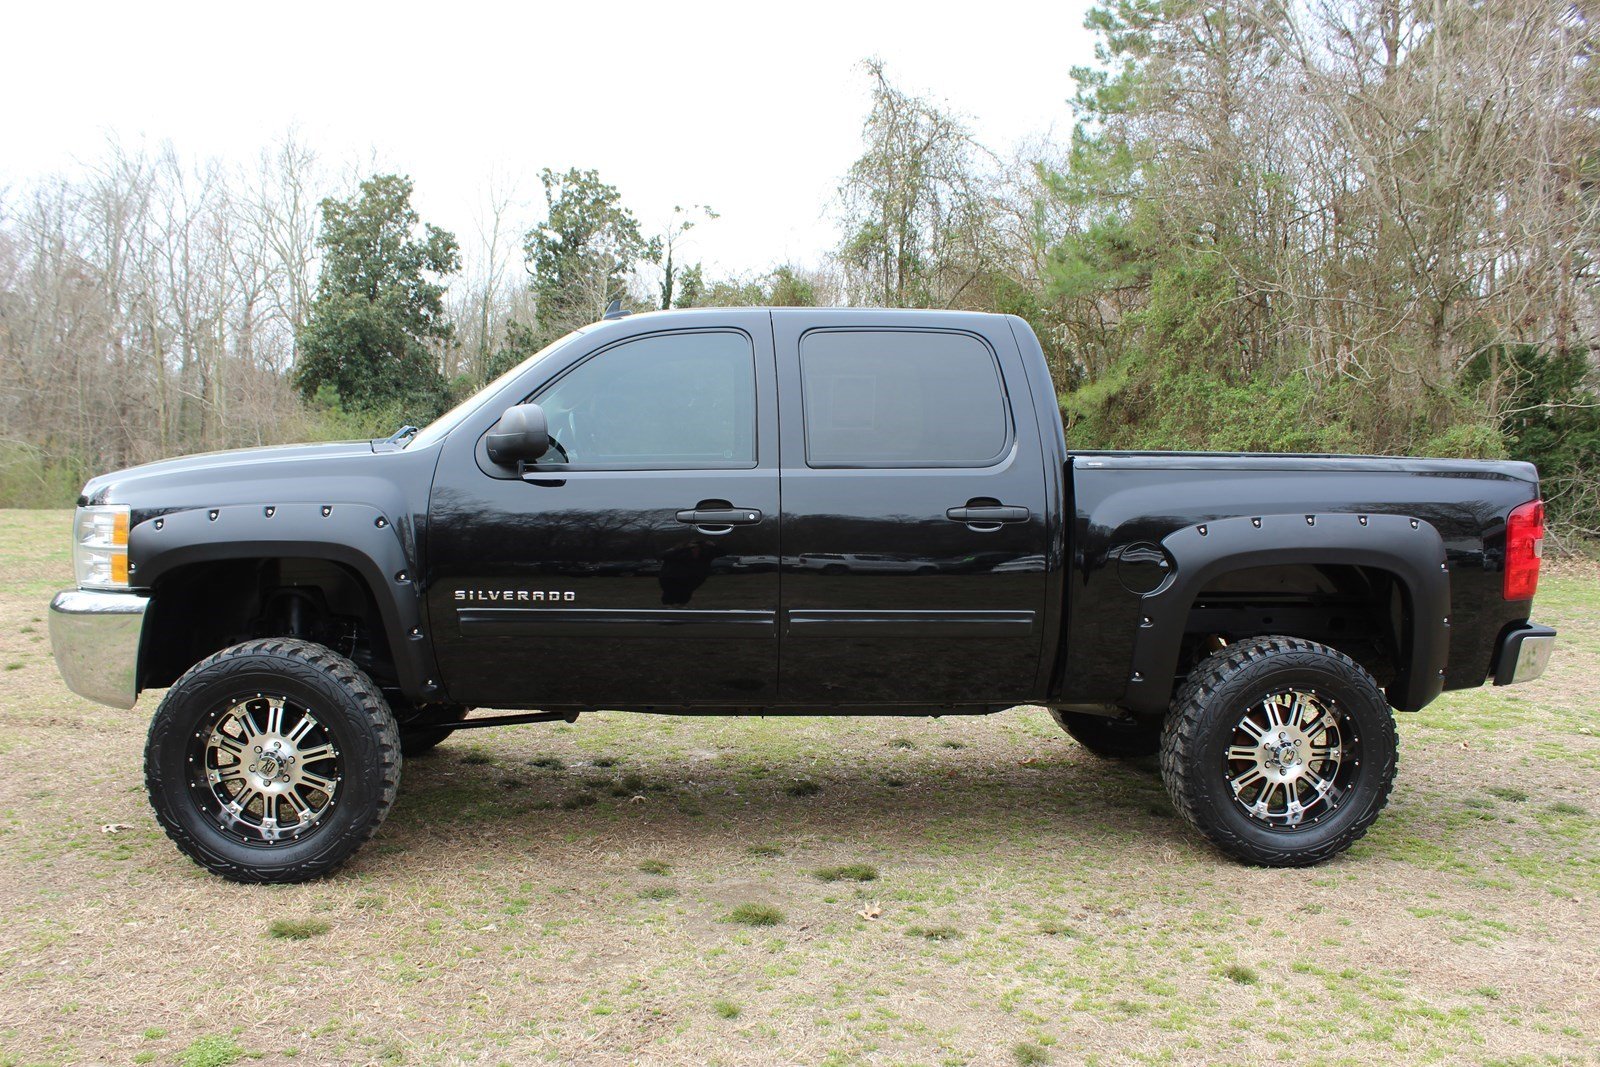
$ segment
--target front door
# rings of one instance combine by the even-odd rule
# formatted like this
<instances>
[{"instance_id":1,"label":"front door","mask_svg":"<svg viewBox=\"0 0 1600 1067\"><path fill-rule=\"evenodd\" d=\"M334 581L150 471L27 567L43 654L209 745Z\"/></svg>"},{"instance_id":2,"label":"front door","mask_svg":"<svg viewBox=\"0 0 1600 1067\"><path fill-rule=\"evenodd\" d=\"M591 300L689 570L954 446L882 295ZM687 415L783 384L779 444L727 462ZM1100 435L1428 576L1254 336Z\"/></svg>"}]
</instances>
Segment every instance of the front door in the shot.
<instances>
[{"instance_id":1,"label":"front door","mask_svg":"<svg viewBox=\"0 0 1600 1067\"><path fill-rule=\"evenodd\" d=\"M1024 700L1032 693L1040 659L1046 584L1047 518L1043 459L1030 397L1011 395L1007 382L1026 390L1020 354L1008 331L993 331L993 317L949 316L949 328L906 330L869 313L825 319L778 311L773 316L781 389L783 469L781 700L793 704L1001 704Z\"/></svg>"},{"instance_id":2,"label":"front door","mask_svg":"<svg viewBox=\"0 0 1600 1067\"><path fill-rule=\"evenodd\" d=\"M775 408L770 319L765 312L719 316L726 327L635 335L584 354L529 397L545 408L554 444L550 453L518 477L461 462L440 465L431 502L429 603L438 657L453 701L495 707L729 705L765 703L776 696L779 515Z\"/></svg>"}]
</instances>

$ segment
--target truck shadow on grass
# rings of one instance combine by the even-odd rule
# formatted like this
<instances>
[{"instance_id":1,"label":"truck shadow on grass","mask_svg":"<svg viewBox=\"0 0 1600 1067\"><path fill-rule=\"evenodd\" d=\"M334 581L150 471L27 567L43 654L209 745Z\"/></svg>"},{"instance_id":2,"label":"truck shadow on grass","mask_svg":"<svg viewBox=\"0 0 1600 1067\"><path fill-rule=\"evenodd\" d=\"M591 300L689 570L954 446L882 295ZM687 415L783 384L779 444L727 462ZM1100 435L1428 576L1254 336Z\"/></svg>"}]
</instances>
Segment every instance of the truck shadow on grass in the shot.
<instances>
[{"instance_id":1,"label":"truck shadow on grass","mask_svg":"<svg viewBox=\"0 0 1600 1067\"><path fill-rule=\"evenodd\" d=\"M759 844L793 848L820 841L883 853L909 847L958 854L1046 846L1054 850L1102 851L1136 843L1143 848L1204 849L1182 825L1165 794L1154 759L1123 763L1098 760L1074 748L1023 761L956 751L876 761L873 751L856 753L856 759L821 765L809 758L775 759L733 750L712 760L653 754L568 762L551 756L446 747L406 764L400 797L378 840L379 851L479 847L485 835L501 839L510 847L566 847L577 841L605 851L648 848L736 850Z\"/></svg>"}]
</instances>

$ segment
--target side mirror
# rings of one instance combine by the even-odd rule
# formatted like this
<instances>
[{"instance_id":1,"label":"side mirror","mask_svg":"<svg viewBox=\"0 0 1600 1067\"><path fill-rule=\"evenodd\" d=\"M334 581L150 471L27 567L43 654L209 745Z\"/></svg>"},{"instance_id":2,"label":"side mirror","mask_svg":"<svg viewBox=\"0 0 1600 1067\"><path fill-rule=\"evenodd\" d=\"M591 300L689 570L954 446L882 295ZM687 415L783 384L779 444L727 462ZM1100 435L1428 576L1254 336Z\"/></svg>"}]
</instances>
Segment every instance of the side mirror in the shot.
<instances>
[{"instance_id":1,"label":"side mirror","mask_svg":"<svg viewBox=\"0 0 1600 1067\"><path fill-rule=\"evenodd\" d=\"M509 408L487 434L485 442L489 458L497 464L511 464L521 461L535 461L549 450L551 442L545 414L538 403L526 403Z\"/></svg>"}]
</instances>

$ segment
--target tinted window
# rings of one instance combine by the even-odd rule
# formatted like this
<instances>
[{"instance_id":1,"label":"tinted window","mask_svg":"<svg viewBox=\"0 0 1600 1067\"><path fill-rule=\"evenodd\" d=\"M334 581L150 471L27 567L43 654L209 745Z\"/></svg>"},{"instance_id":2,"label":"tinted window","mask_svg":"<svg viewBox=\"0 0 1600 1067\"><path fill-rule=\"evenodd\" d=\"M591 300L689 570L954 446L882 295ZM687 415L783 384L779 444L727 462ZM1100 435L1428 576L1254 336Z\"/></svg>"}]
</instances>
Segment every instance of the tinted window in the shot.
<instances>
[{"instance_id":1,"label":"tinted window","mask_svg":"<svg viewBox=\"0 0 1600 1067\"><path fill-rule=\"evenodd\" d=\"M566 451L565 460L575 467L669 468L749 467L755 464L755 382L754 355L749 339L741 333L709 331L639 338L605 350L580 364L535 397L546 413L552 438ZM561 452L553 448L546 461L562 462Z\"/></svg>"},{"instance_id":2,"label":"tinted window","mask_svg":"<svg viewBox=\"0 0 1600 1067\"><path fill-rule=\"evenodd\" d=\"M813 331L802 338L800 356L803 383L807 460L811 466L953 466L986 464L997 460L1007 443L1009 423L998 368L990 348L973 336L953 333L868 331Z\"/></svg>"}]
</instances>

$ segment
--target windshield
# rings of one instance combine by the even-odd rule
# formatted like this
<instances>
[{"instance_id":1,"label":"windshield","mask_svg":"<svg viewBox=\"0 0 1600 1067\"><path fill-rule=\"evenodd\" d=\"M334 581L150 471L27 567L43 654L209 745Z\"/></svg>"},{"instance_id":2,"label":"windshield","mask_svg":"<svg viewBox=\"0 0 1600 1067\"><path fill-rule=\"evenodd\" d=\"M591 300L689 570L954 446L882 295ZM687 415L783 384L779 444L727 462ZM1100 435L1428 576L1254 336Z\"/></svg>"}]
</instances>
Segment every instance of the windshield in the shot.
<instances>
[{"instance_id":1,"label":"windshield","mask_svg":"<svg viewBox=\"0 0 1600 1067\"><path fill-rule=\"evenodd\" d=\"M592 324L575 330L554 341L506 372L441 416L412 437L407 447L425 447L439 442L494 394L514 378L532 365L592 328Z\"/></svg>"}]
</instances>

